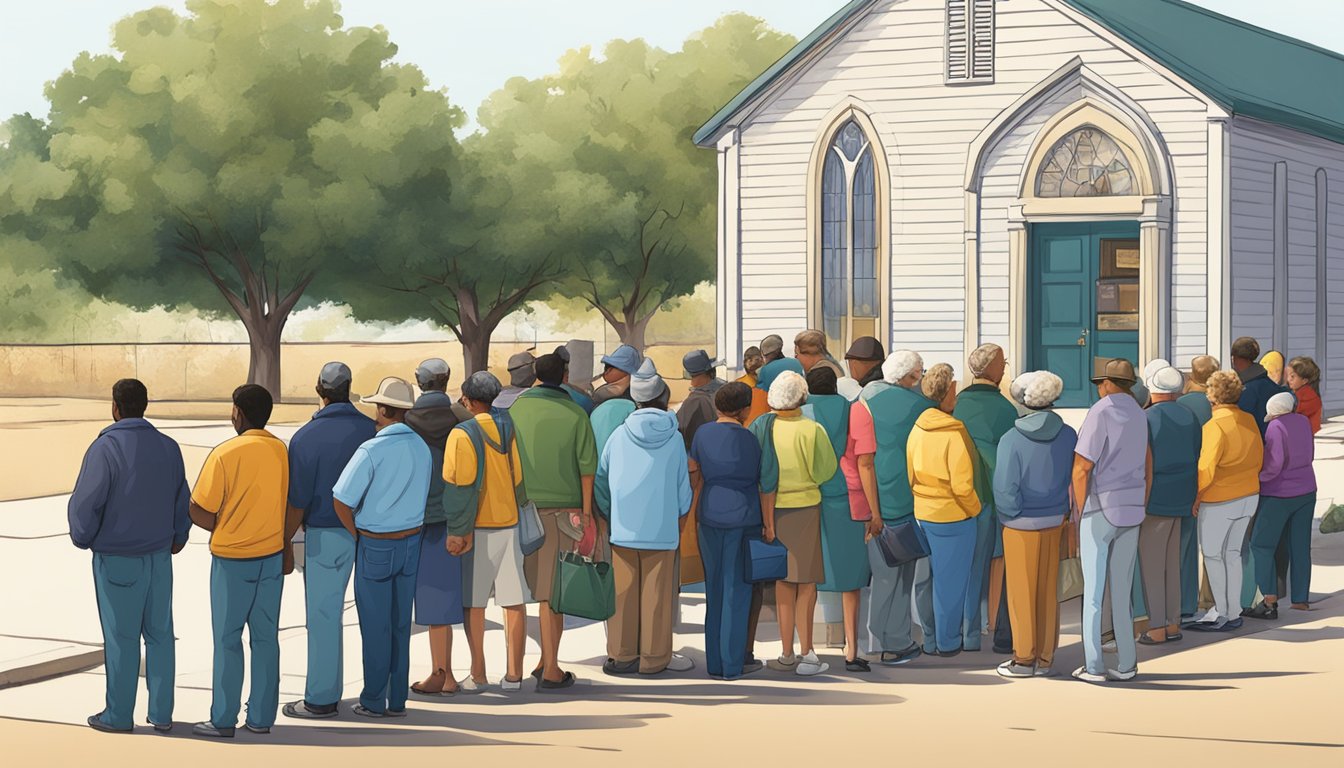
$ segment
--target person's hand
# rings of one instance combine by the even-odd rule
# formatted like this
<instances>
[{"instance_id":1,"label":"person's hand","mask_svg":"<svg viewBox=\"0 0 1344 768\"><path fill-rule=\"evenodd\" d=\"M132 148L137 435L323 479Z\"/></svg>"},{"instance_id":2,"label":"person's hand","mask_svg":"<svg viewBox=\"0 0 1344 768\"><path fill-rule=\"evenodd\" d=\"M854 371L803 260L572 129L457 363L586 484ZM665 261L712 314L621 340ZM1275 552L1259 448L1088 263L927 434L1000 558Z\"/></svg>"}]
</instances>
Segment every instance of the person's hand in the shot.
<instances>
[{"instance_id":1,"label":"person's hand","mask_svg":"<svg viewBox=\"0 0 1344 768\"><path fill-rule=\"evenodd\" d=\"M446 548L450 555L460 556L471 550L472 544L473 534L469 533L465 536L451 536L447 537Z\"/></svg>"},{"instance_id":2,"label":"person's hand","mask_svg":"<svg viewBox=\"0 0 1344 768\"><path fill-rule=\"evenodd\" d=\"M774 525L766 524L763 528L763 540L768 543L773 543L775 540L775 536Z\"/></svg>"},{"instance_id":3,"label":"person's hand","mask_svg":"<svg viewBox=\"0 0 1344 768\"><path fill-rule=\"evenodd\" d=\"M179 543L173 543L171 550L171 554L175 555L181 552L185 547L187 542L183 542Z\"/></svg>"},{"instance_id":4,"label":"person's hand","mask_svg":"<svg viewBox=\"0 0 1344 768\"><path fill-rule=\"evenodd\" d=\"M875 514L866 522L865 529L867 539L878 537L883 530L884 524L880 516Z\"/></svg>"},{"instance_id":5,"label":"person's hand","mask_svg":"<svg viewBox=\"0 0 1344 768\"><path fill-rule=\"evenodd\" d=\"M1200 505L1197 501L1192 507L1192 515L1197 518L1199 513Z\"/></svg>"},{"instance_id":6,"label":"person's hand","mask_svg":"<svg viewBox=\"0 0 1344 768\"><path fill-rule=\"evenodd\" d=\"M295 569L295 558L292 544L288 544L283 548L282 561L282 571L283 575L289 575L293 573Z\"/></svg>"}]
</instances>

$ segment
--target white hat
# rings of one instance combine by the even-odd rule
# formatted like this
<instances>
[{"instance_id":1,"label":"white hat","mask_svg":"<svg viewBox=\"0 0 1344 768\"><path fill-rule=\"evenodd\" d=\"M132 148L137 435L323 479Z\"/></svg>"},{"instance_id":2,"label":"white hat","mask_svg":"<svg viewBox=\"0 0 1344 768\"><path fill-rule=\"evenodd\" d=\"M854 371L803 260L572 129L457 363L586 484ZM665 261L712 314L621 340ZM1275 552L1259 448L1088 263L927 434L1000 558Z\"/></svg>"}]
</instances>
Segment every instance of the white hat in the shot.
<instances>
[{"instance_id":1,"label":"white hat","mask_svg":"<svg viewBox=\"0 0 1344 768\"><path fill-rule=\"evenodd\" d=\"M1296 398L1291 394L1286 392L1282 392L1271 397L1267 403L1266 416L1267 421L1274 418L1292 413L1296 410Z\"/></svg>"},{"instance_id":2,"label":"white hat","mask_svg":"<svg viewBox=\"0 0 1344 768\"><path fill-rule=\"evenodd\" d=\"M1143 370L1141 382L1148 382L1158 371L1172 366L1168 360L1159 358L1150 361Z\"/></svg>"},{"instance_id":3,"label":"white hat","mask_svg":"<svg viewBox=\"0 0 1344 768\"><path fill-rule=\"evenodd\" d=\"M414 394L410 384L404 380L396 377L387 377L381 381L378 390L375 394L361 397L361 403L382 405L405 410L411 410L414 406Z\"/></svg>"},{"instance_id":4,"label":"white hat","mask_svg":"<svg viewBox=\"0 0 1344 768\"><path fill-rule=\"evenodd\" d=\"M1180 394L1184 388L1184 373L1169 365L1153 371L1146 376L1146 385L1151 394Z\"/></svg>"},{"instance_id":5,"label":"white hat","mask_svg":"<svg viewBox=\"0 0 1344 768\"><path fill-rule=\"evenodd\" d=\"M651 403L658 400L668 388L658 372L655 365L651 358L646 357L631 378L629 389L630 396L638 404Z\"/></svg>"}]
</instances>

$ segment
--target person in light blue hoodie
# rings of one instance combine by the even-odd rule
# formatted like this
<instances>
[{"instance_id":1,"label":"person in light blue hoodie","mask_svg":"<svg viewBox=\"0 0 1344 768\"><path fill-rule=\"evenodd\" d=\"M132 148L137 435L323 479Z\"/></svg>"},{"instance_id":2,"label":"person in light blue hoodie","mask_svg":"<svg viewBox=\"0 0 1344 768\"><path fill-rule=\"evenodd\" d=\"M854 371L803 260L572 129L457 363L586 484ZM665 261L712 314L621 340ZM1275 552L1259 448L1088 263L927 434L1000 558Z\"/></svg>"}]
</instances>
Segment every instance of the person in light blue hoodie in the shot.
<instances>
[{"instance_id":1,"label":"person in light blue hoodie","mask_svg":"<svg viewBox=\"0 0 1344 768\"><path fill-rule=\"evenodd\" d=\"M1003 531L1008 612L1012 630L1013 657L999 665L998 674L1010 678L1050 676L1059 634L1057 589L1060 546L1064 523L1070 511L1070 480L1078 434L1050 409L1064 388L1061 378L1047 371L1025 373L1012 383L1011 394L1031 412L1020 418L1000 440L993 478L994 496Z\"/></svg>"},{"instance_id":2,"label":"person in light blue hoodie","mask_svg":"<svg viewBox=\"0 0 1344 768\"><path fill-rule=\"evenodd\" d=\"M669 390L648 359L630 384L630 394L637 408L611 436L601 455L594 485L595 501L608 524L617 608L608 623L608 657L603 670L612 675L634 674L651 675L665 671L687 671L694 667L688 658L672 653L673 630L678 589L677 560L681 531L692 503L687 452L675 415L667 411Z\"/></svg>"}]
</instances>

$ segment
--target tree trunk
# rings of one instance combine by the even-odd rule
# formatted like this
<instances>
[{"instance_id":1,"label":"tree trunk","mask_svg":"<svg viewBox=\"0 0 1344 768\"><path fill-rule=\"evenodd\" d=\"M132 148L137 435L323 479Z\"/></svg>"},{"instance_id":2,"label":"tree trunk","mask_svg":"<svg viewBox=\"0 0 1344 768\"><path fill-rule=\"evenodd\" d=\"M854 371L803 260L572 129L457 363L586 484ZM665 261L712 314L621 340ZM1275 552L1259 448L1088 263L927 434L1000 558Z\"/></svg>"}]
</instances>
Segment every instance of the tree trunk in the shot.
<instances>
[{"instance_id":1,"label":"tree trunk","mask_svg":"<svg viewBox=\"0 0 1344 768\"><path fill-rule=\"evenodd\" d=\"M634 348L643 354L646 346L646 335L648 326L654 314L652 312L640 318L636 313L626 312L624 322L613 325L621 342Z\"/></svg>"},{"instance_id":2,"label":"tree trunk","mask_svg":"<svg viewBox=\"0 0 1344 768\"><path fill-rule=\"evenodd\" d=\"M463 358L464 368L463 381L476 372L488 370L488 361L489 351L493 329L474 328L469 334L464 327L461 337L461 342L463 346Z\"/></svg>"},{"instance_id":3,"label":"tree trunk","mask_svg":"<svg viewBox=\"0 0 1344 768\"><path fill-rule=\"evenodd\" d=\"M281 402L281 336L287 317L273 314L262 318L243 317L243 322L249 337L249 358L248 384L257 384L268 390L276 403Z\"/></svg>"}]
</instances>

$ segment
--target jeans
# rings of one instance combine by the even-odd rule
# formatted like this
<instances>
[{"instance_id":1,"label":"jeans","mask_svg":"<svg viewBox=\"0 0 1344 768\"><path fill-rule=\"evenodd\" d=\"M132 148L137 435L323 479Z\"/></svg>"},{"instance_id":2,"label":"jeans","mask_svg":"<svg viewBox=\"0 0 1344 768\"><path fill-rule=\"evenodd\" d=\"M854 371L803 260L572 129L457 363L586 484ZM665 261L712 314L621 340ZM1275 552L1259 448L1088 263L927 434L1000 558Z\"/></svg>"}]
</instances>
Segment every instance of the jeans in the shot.
<instances>
[{"instance_id":1,"label":"jeans","mask_svg":"<svg viewBox=\"0 0 1344 768\"><path fill-rule=\"evenodd\" d=\"M420 533L401 539L380 539L361 537L358 543L355 572L355 594L362 644L364 683L359 703L370 712L404 711L409 691L409 651L413 604L420 549Z\"/></svg>"},{"instance_id":2,"label":"jeans","mask_svg":"<svg viewBox=\"0 0 1344 768\"><path fill-rule=\"evenodd\" d=\"M269 728L274 724L278 710L279 669L278 622L283 583L283 566L281 552L267 557L242 560L213 557L210 578L210 591L214 647L213 670L213 692L210 722L217 728L231 728L236 726L240 708L244 669L242 634L244 626L248 628L251 659L251 688L247 705L247 723L258 728Z\"/></svg>"},{"instance_id":3,"label":"jeans","mask_svg":"<svg viewBox=\"0 0 1344 768\"><path fill-rule=\"evenodd\" d=\"M1107 586L1111 589L1110 609L1118 655L1117 671L1123 673L1135 672L1137 668L1137 649L1133 630L1133 611L1132 596L1139 541L1139 525L1119 528L1111 524L1100 510L1083 516L1079 527L1081 564L1084 576L1083 612L1082 630L1086 672L1102 676L1107 672L1102 653L1102 610Z\"/></svg>"},{"instance_id":4,"label":"jeans","mask_svg":"<svg viewBox=\"0 0 1344 768\"><path fill-rule=\"evenodd\" d=\"M963 611L962 645L965 650L976 651L980 649L985 602L991 559L997 539L997 526L996 515L985 509L974 519L976 536Z\"/></svg>"},{"instance_id":5,"label":"jeans","mask_svg":"<svg viewBox=\"0 0 1344 768\"><path fill-rule=\"evenodd\" d=\"M1180 625L1180 522L1182 518L1154 515L1147 515L1140 527L1140 555L1143 589L1147 606L1150 626L1154 628Z\"/></svg>"},{"instance_id":6,"label":"jeans","mask_svg":"<svg viewBox=\"0 0 1344 768\"><path fill-rule=\"evenodd\" d=\"M699 547L705 571L706 614L705 623L705 644L707 672L711 675L734 679L742 675L745 659L749 612L752 596L752 585L746 581L745 562L742 554L743 542L748 535L755 535L756 529L739 528L727 529L698 525Z\"/></svg>"},{"instance_id":7,"label":"jeans","mask_svg":"<svg viewBox=\"0 0 1344 768\"><path fill-rule=\"evenodd\" d=\"M917 561L908 563L894 568L888 566L875 538L867 542L868 559L871 572L871 594L868 618L868 629L876 645L874 652L899 653L909 651L914 645L912 637L912 603Z\"/></svg>"},{"instance_id":8,"label":"jeans","mask_svg":"<svg viewBox=\"0 0 1344 768\"><path fill-rule=\"evenodd\" d=\"M1280 596L1275 563L1275 552L1286 530L1289 544L1290 594L1292 604L1304 604L1310 601L1311 554L1310 550L1311 528L1316 500L1316 492L1292 498L1261 497L1252 535L1256 580L1262 594Z\"/></svg>"},{"instance_id":9,"label":"jeans","mask_svg":"<svg viewBox=\"0 0 1344 768\"><path fill-rule=\"evenodd\" d=\"M937 652L935 625L935 616L932 585L933 581L931 558L927 557L916 561L913 596L916 618L922 632L922 651L926 654L933 654Z\"/></svg>"},{"instance_id":10,"label":"jeans","mask_svg":"<svg viewBox=\"0 0 1344 768\"><path fill-rule=\"evenodd\" d=\"M355 540L345 528L309 528L305 535L305 565L304 576L307 634L307 669L304 700L309 707L325 710L336 705L343 693L343 615L346 594L354 564Z\"/></svg>"},{"instance_id":11,"label":"jeans","mask_svg":"<svg viewBox=\"0 0 1344 768\"><path fill-rule=\"evenodd\" d=\"M1204 558L1218 619L1233 620L1238 618L1242 606L1243 566L1242 549L1246 533L1259 501L1258 494L1234 500L1216 503L1202 503L1198 517L1200 545Z\"/></svg>"},{"instance_id":12,"label":"jeans","mask_svg":"<svg viewBox=\"0 0 1344 768\"><path fill-rule=\"evenodd\" d=\"M1197 529L1197 518L1190 516L1180 517L1180 612L1183 617L1193 616L1198 608L1200 574Z\"/></svg>"},{"instance_id":13,"label":"jeans","mask_svg":"<svg viewBox=\"0 0 1344 768\"><path fill-rule=\"evenodd\" d=\"M947 653L963 648L962 628L977 539L976 519L970 519L949 523L920 522L929 542L935 632L937 651Z\"/></svg>"},{"instance_id":14,"label":"jeans","mask_svg":"<svg viewBox=\"0 0 1344 768\"><path fill-rule=\"evenodd\" d=\"M171 724L174 706L175 650L172 610L173 577L170 550L140 556L119 556L94 553L92 563L96 596L103 636L106 680L105 706L100 719L115 729L132 728L140 665L140 641L144 638L146 682L149 697L148 718L154 724Z\"/></svg>"}]
</instances>

